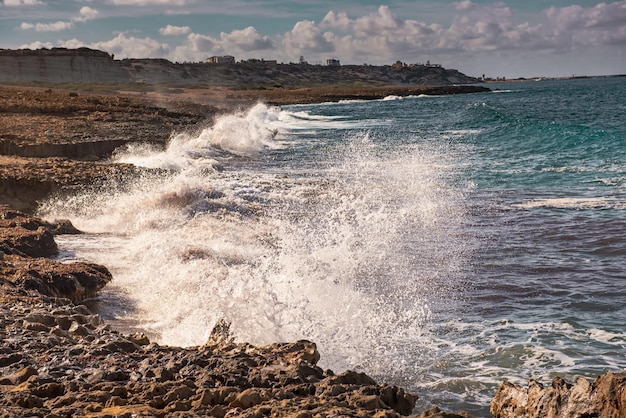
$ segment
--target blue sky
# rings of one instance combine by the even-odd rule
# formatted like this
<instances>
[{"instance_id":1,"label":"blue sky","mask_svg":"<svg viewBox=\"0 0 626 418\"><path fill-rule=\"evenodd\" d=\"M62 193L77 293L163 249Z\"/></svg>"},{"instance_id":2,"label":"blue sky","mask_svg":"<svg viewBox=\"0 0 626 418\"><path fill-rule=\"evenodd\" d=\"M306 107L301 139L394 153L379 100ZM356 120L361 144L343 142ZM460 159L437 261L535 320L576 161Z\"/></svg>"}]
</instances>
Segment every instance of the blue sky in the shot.
<instances>
[{"instance_id":1,"label":"blue sky","mask_svg":"<svg viewBox=\"0 0 626 418\"><path fill-rule=\"evenodd\" d=\"M510 0L498 1L474 0L389 0L384 2L365 0L322 1L240 0L0 0L0 48L89 47L110 52L117 58L166 58L174 62L201 61L213 55L233 55L238 60L250 58L276 59L280 62L297 62L302 55L309 63L322 63L328 58L338 59L344 64L389 64L398 60L408 63L429 61L473 75L515 77L626 74L626 0L601 2L585 0Z\"/></svg>"}]
</instances>

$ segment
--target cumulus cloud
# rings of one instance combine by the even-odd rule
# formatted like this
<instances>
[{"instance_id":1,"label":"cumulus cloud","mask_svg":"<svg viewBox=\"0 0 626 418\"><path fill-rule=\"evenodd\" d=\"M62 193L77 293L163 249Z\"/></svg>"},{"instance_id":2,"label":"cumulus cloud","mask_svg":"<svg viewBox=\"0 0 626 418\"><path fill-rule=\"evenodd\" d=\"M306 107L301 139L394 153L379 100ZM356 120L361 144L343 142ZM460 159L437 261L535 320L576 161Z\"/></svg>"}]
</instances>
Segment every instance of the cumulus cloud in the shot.
<instances>
[{"instance_id":1,"label":"cumulus cloud","mask_svg":"<svg viewBox=\"0 0 626 418\"><path fill-rule=\"evenodd\" d=\"M194 33L190 33L187 38L188 42L187 44L193 52L212 53L219 53L223 52L219 41L211 36Z\"/></svg>"},{"instance_id":2,"label":"cumulus cloud","mask_svg":"<svg viewBox=\"0 0 626 418\"><path fill-rule=\"evenodd\" d=\"M38 32L52 32L61 31L69 29L73 26L73 22L58 21L53 23L38 23L32 24L23 22L20 27L23 30L34 30Z\"/></svg>"},{"instance_id":3,"label":"cumulus cloud","mask_svg":"<svg viewBox=\"0 0 626 418\"><path fill-rule=\"evenodd\" d=\"M463 1L456 3L455 4L455 9L458 11L468 11L473 9L477 6L470 0L463 0Z\"/></svg>"},{"instance_id":4,"label":"cumulus cloud","mask_svg":"<svg viewBox=\"0 0 626 418\"><path fill-rule=\"evenodd\" d=\"M418 58L426 55L439 56L462 53L469 54L498 51L547 51L570 50L579 46L626 43L626 0L609 3L601 3L593 7L570 6L561 8L551 7L542 14L543 18L530 22L516 15L506 3L499 1L488 4L475 3L470 0L463 0L452 5L455 14L448 26L400 18L387 6L380 6L375 13L351 18L345 12L329 11L319 25L309 21L298 22L292 31L284 35L283 41L286 49L316 52L340 51L344 59L353 60L369 57L373 63L397 59Z\"/></svg>"},{"instance_id":5,"label":"cumulus cloud","mask_svg":"<svg viewBox=\"0 0 626 418\"><path fill-rule=\"evenodd\" d=\"M90 43L85 43L76 39L59 42L57 46L68 48L73 48L86 47L105 51L115 55L118 58L157 58L166 57L171 49L167 43L161 43L149 37L143 38L128 36L124 33L120 33L113 39L106 41Z\"/></svg>"},{"instance_id":6,"label":"cumulus cloud","mask_svg":"<svg viewBox=\"0 0 626 418\"><path fill-rule=\"evenodd\" d=\"M276 53L274 41L267 36L261 36L254 27L248 27L241 30L234 30L229 33L222 32L219 38L208 35L196 33L191 33L188 35L185 43L175 48L170 57L173 61L203 61L210 56L215 55L232 55L239 59L254 57L261 58L269 52L274 59Z\"/></svg>"},{"instance_id":7,"label":"cumulus cloud","mask_svg":"<svg viewBox=\"0 0 626 418\"><path fill-rule=\"evenodd\" d=\"M369 14L351 15L341 10L330 10L320 22L300 20L284 33L264 34L252 26L218 34L194 33L190 27L168 25L159 29L162 36L187 36L177 39L178 44L162 44L150 38L137 38L121 35L108 41L84 46L104 49L121 57L165 57L177 61L202 61L212 55L233 55L237 59L262 58L293 61L303 54L310 62L318 62L331 57L340 59L344 63L359 63L384 64L399 60L407 62L420 62L459 63L465 60L481 61L481 57L515 58L519 62L524 62L523 57L549 57L558 54L574 53L582 48L596 49L610 45L626 45L626 0L600 3L590 7L576 6L550 7L535 15L519 14L504 1L486 3L469 0L459 0L449 6L450 18L448 22L433 23L394 13L392 7L380 6ZM168 9L181 13L190 8L176 7L191 4L198 4L197 0L105 0L108 4L140 7L151 6L163 13ZM21 29L44 31L63 30L84 21L98 17L98 11L85 5L76 17L66 22L42 23L24 22ZM33 4L40 0L4 0L5 4L22 5Z\"/></svg>"},{"instance_id":8,"label":"cumulus cloud","mask_svg":"<svg viewBox=\"0 0 626 418\"><path fill-rule=\"evenodd\" d=\"M272 40L267 36L261 36L255 28L250 26L242 30L235 30L230 33L225 33L223 31L220 35L222 42L227 48L234 48L238 50L248 52L266 50L273 48Z\"/></svg>"},{"instance_id":9,"label":"cumulus cloud","mask_svg":"<svg viewBox=\"0 0 626 418\"><path fill-rule=\"evenodd\" d=\"M19 46L19 49L41 49L43 48L50 49L56 46L54 44L50 42L45 42L38 41L28 44L24 44Z\"/></svg>"},{"instance_id":10,"label":"cumulus cloud","mask_svg":"<svg viewBox=\"0 0 626 418\"><path fill-rule=\"evenodd\" d=\"M69 21L59 21L52 23L34 23L22 22L19 29L26 30L34 30L38 32L52 32L61 31L73 28L75 22L86 22L96 18L99 13L98 11L87 6L85 6L80 9L78 16L74 17Z\"/></svg>"},{"instance_id":11,"label":"cumulus cloud","mask_svg":"<svg viewBox=\"0 0 626 418\"><path fill-rule=\"evenodd\" d=\"M576 5L561 8L551 7L544 12L551 23L552 31L551 36L555 39L575 45L596 45L620 43L626 43L626 0L612 3L601 3L591 8L586 8Z\"/></svg>"},{"instance_id":12,"label":"cumulus cloud","mask_svg":"<svg viewBox=\"0 0 626 418\"><path fill-rule=\"evenodd\" d=\"M100 11L91 8L87 6L85 6L80 9L79 14L80 12L80 16L74 19L76 21L85 21L94 19L98 16L99 12Z\"/></svg>"},{"instance_id":13,"label":"cumulus cloud","mask_svg":"<svg viewBox=\"0 0 626 418\"><path fill-rule=\"evenodd\" d=\"M169 36L186 35L190 33L192 29L188 26L177 26L167 25L167 26L159 29L159 33L164 36Z\"/></svg>"},{"instance_id":14,"label":"cumulus cloud","mask_svg":"<svg viewBox=\"0 0 626 418\"><path fill-rule=\"evenodd\" d=\"M286 52L293 56L297 56L309 53L329 53L335 51L334 36L331 32L324 32L322 28L318 26L312 21L299 21L294 26L291 31L285 34L283 40L283 44Z\"/></svg>"}]
</instances>

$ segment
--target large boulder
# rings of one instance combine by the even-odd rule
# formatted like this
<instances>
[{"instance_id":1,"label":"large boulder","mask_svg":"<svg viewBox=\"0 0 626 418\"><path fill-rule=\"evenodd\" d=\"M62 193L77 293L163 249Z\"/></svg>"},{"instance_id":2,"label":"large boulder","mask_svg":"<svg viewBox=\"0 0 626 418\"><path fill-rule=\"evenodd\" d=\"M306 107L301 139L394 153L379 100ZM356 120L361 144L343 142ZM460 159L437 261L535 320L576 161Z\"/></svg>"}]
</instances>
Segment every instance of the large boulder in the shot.
<instances>
[{"instance_id":1,"label":"large boulder","mask_svg":"<svg viewBox=\"0 0 626 418\"><path fill-rule=\"evenodd\" d=\"M112 276L106 267L90 263L72 263L68 264L45 258L26 258L15 255L9 255L0 260L0 278L16 287L25 291L36 291L40 294L46 296L66 298L76 302L93 296L111 280Z\"/></svg>"},{"instance_id":2,"label":"large boulder","mask_svg":"<svg viewBox=\"0 0 626 418\"><path fill-rule=\"evenodd\" d=\"M14 291L25 293L34 291L46 296L67 298L73 301L79 301L93 296L113 278L106 267L89 263L61 263L50 258L58 253L58 248L54 238L54 234L73 234L80 233L68 220L54 224L0 205L0 284L7 286Z\"/></svg>"},{"instance_id":3,"label":"large boulder","mask_svg":"<svg viewBox=\"0 0 626 418\"><path fill-rule=\"evenodd\" d=\"M48 257L58 254L58 249L51 230L54 226L41 220L17 211L12 210L6 207L0 207L0 250L5 254L15 254L30 257Z\"/></svg>"}]
</instances>

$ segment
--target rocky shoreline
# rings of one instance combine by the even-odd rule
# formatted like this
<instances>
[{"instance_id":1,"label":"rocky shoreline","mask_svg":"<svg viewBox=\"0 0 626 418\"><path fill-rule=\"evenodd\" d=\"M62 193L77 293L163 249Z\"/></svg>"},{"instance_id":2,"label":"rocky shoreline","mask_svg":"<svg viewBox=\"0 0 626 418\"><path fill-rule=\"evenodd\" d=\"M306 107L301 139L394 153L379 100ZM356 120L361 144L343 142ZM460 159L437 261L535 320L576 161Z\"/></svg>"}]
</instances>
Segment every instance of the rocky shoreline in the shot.
<instances>
[{"instance_id":1,"label":"rocky shoreline","mask_svg":"<svg viewBox=\"0 0 626 418\"><path fill-rule=\"evenodd\" d=\"M137 167L107 161L115 148L134 142L149 142L155 146L165 146L172 131L198 129L209 124L215 115L262 100L272 102L267 94L275 94L275 103L293 103L308 95L311 101L395 94L423 94L407 88L335 90L332 97L328 90L260 91L219 89L206 90L188 89L152 91L147 94L121 91L93 94L72 90L8 86L0 87L0 282L0 417L29 416L53 417L72 416L126 417L137 416L269 416L324 417L328 416L395 417L413 414L416 397L399 387L377 383L367 375L352 371L337 373L317 367L319 355L313 342L302 341L258 347L232 341L227 323L217 323L206 345L187 348L160 346L141 334L126 335L114 330L84 304L112 279L107 267L86 263L60 263L53 258L58 253L54 235L79 233L68 220L53 223L31 216L39 201L53 195L71 194L76 188L142 174ZM531 380L528 388L502 383L490 406L493 417L626 417L626 373L608 374L591 383L581 378L573 386L557 378L548 389ZM434 408L421 413L420 417L470 417L466 412L450 413Z\"/></svg>"},{"instance_id":2,"label":"rocky shoreline","mask_svg":"<svg viewBox=\"0 0 626 418\"><path fill-rule=\"evenodd\" d=\"M227 322L218 322L205 345L187 348L161 346L152 342L143 334L124 335L113 330L82 303L111 281L111 275L105 267L86 263L63 264L50 258L58 252L53 235L80 233L67 221L53 224L6 207L0 207L0 246L2 251L0 285L0 416L62 417L67 416L127 417L136 416L231 416L279 416L312 417L320 416L395 417L411 414L417 397L399 387L376 383L372 378L362 373L347 371L338 374L316 366L320 356L313 342L277 343L261 347L233 342ZM438 410L434 409L422 416L437 416Z\"/></svg>"}]
</instances>

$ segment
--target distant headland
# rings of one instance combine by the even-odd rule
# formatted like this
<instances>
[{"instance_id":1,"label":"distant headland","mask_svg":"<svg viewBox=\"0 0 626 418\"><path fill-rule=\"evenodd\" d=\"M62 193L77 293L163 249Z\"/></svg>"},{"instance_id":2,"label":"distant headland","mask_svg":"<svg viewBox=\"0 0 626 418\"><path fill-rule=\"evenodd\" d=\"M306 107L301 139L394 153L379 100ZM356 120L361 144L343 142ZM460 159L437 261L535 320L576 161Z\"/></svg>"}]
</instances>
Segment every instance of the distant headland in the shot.
<instances>
[{"instance_id":1,"label":"distant headland","mask_svg":"<svg viewBox=\"0 0 626 418\"><path fill-rule=\"evenodd\" d=\"M312 65L305 62L282 64L275 61L248 60L235 63L233 59L225 62L215 59L194 63L174 63L165 59L115 59L113 55L102 51L85 48L72 49L53 48L36 50L24 49L14 50L0 49L0 83L116 83L121 84L136 83L152 85L189 86L198 85L246 88L315 87L331 85L347 86L432 85L452 85L481 83L479 79L468 76L454 69L446 69L439 65L423 64L406 64L399 61L389 65L340 65L339 61L333 59L326 65Z\"/></svg>"}]
</instances>

